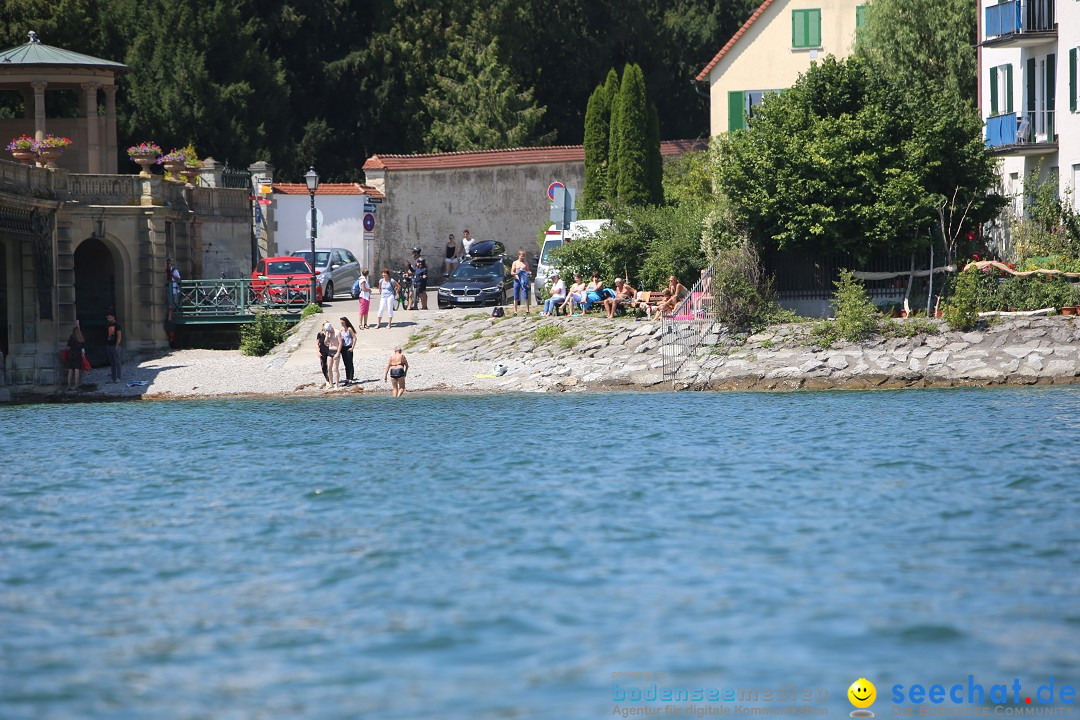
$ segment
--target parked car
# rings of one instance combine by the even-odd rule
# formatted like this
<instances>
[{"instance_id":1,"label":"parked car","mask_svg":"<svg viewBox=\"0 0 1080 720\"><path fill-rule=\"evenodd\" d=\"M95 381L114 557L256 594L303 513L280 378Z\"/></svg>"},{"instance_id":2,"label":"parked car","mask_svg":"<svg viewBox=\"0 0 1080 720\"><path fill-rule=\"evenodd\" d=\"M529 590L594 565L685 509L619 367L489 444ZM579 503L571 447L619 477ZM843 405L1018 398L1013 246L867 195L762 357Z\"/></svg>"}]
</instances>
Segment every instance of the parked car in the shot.
<instances>
[{"instance_id":1,"label":"parked car","mask_svg":"<svg viewBox=\"0 0 1080 720\"><path fill-rule=\"evenodd\" d=\"M347 294L360 275L361 267L354 255L349 250L342 248L316 248L314 266L324 301L332 301L337 291ZM311 250L299 250L291 253L293 257L302 257L311 265Z\"/></svg>"},{"instance_id":2,"label":"parked car","mask_svg":"<svg viewBox=\"0 0 1080 720\"><path fill-rule=\"evenodd\" d=\"M466 257L443 283L438 292L437 300L439 308L483 305L487 304L498 305L505 304L513 283L510 271L511 262L504 254L494 256Z\"/></svg>"},{"instance_id":3,"label":"parked car","mask_svg":"<svg viewBox=\"0 0 1080 720\"><path fill-rule=\"evenodd\" d=\"M301 303L307 301L310 291L312 269L306 260L293 256L280 256L260 259L252 273L252 288L257 301L269 300L282 303ZM322 302L322 287L316 283L316 295L315 302Z\"/></svg>"}]
</instances>

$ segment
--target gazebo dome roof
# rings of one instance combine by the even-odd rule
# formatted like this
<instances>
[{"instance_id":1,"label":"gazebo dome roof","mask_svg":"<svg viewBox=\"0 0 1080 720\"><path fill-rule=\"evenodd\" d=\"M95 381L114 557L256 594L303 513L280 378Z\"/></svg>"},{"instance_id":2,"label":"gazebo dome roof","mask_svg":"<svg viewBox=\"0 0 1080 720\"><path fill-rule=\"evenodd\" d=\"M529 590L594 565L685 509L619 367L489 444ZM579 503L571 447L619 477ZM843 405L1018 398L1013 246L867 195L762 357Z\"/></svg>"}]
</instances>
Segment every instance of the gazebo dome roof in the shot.
<instances>
[{"instance_id":1,"label":"gazebo dome roof","mask_svg":"<svg viewBox=\"0 0 1080 720\"><path fill-rule=\"evenodd\" d=\"M38 39L35 32L30 32L30 42L20 46L0 51L0 72L3 68L17 66L25 68L33 67L46 68L86 68L111 71L115 73L130 72L129 66L43 44Z\"/></svg>"}]
</instances>

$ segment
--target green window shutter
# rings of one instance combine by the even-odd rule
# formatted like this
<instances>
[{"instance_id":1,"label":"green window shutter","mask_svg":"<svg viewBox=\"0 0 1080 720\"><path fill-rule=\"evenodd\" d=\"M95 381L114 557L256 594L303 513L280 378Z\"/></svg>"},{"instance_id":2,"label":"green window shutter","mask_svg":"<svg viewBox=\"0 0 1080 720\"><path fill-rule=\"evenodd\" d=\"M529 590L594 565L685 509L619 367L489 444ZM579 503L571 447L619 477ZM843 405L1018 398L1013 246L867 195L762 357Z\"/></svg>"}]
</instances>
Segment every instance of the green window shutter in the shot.
<instances>
[{"instance_id":1,"label":"green window shutter","mask_svg":"<svg viewBox=\"0 0 1080 720\"><path fill-rule=\"evenodd\" d=\"M1069 50L1069 88L1070 112L1077 112L1077 47Z\"/></svg>"},{"instance_id":2,"label":"green window shutter","mask_svg":"<svg viewBox=\"0 0 1080 720\"><path fill-rule=\"evenodd\" d=\"M744 113L744 93L740 91L730 91L728 94L728 131L731 132L745 128Z\"/></svg>"},{"instance_id":3,"label":"green window shutter","mask_svg":"<svg viewBox=\"0 0 1080 720\"><path fill-rule=\"evenodd\" d=\"M820 9L807 10L808 40L808 47L821 47L821 13Z\"/></svg>"},{"instance_id":4,"label":"green window shutter","mask_svg":"<svg viewBox=\"0 0 1080 720\"><path fill-rule=\"evenodd\" d=\"M856 7L856 31L860 30L865 24L865 14L866 8L863 4Z\"/></svg>"},{"instance_id":5,"label":"green window shutter","mask_svg":"<svg viewBox=\"0 0 1080 720\"><path fill-rule=\"evenodd\" d=\"M1005 66L1006 82L1006 86L1005 90L1006 94L1004 105L1004 113L1014 113L1013 88L1013 66L1010 64Z\"/></svg>"},{"instance_id":6,"label":"green window shutter","mask_svg":"<svg viewBox=\"0 0 1080 720\"><path fill-rule=\"evenodd\" d=\"M1025 80L1027 97L1025 107L1026 112L1034 112L1036 109L1035 87L1036 87L1036 58L1028 58L1026 65Z\"/></svg>"},{"instance_id":7,"label":"green window shutter","mask_svg":"<svg viewBox=\"0 0 1080 720\"><path fill-rule=\"evenodd\" d=\"M998 67L990 67L990 116L996 116L1000 113L998 111L999 106L998 87Z\"/></svg>"},{"instance_id":8,"label":"green window shutter","mask_svg":"<svg viewBox=\"0 0 1080 720\"><path fill-rule=\"evenodd\" d=\"M1056 54L1047 54L1046 59L1046 109L1051 112L1056 110Z\"/></svg>"},{"instance_id":9,"label":"green window shutter","mask_svg":"<svg viewBox=\"0 0 1080 720\"><path fill-rule=\"evenodd\" d=\"M806 33L804 11L798 10L792 10L792 48L800 48L806 46Z\"/></svg>"}]
</instances>

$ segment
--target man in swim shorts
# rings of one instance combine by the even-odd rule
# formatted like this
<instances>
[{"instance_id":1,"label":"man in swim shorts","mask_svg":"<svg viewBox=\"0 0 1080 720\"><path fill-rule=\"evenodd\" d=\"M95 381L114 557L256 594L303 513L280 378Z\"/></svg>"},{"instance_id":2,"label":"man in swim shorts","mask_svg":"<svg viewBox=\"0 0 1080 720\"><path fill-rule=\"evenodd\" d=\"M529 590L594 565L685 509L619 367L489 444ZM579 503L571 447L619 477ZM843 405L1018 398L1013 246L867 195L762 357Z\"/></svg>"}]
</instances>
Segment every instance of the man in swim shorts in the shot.
<instances>
[{"instance_id":1,"label":"man in swim shorts","mask_svg":"<svg viewBox=\"0 0 1080 720\"><path fill-rule=\"evenodd\" d=\"M514 298L514 315L517 315L518 308L520 303L524 302L526 306L526 315L530 314L531 303L529 277L530 275L528 263L525 260L525 250L521 249L518 254L518 258L512 265L511 270L514 280L513 288Z\"/></svg>"}]
</instances>

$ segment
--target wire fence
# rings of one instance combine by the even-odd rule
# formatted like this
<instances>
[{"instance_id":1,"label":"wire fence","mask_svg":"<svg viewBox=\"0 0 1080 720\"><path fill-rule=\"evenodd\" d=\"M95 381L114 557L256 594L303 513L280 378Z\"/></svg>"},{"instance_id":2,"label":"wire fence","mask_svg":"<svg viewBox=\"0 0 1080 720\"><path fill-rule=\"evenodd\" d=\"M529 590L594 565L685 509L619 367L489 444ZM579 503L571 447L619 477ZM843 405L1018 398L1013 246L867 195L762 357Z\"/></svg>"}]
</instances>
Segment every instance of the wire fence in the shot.
<instances>
[{"instance_id":1,"label":"wire fence","mask_svg":"<svg viewBox=\"0 0 1080 720\"><path fill-rule=\"evenodd\" d=\"M713 267L710 266L671 313L661 314L662 331L661 350L663 361L664 378L675 386L679 373L690 366L698 364L699 349L708 341L716 337L720 331L715 311L715 299L713 293Z\"/></svg>"}]
</instances>

